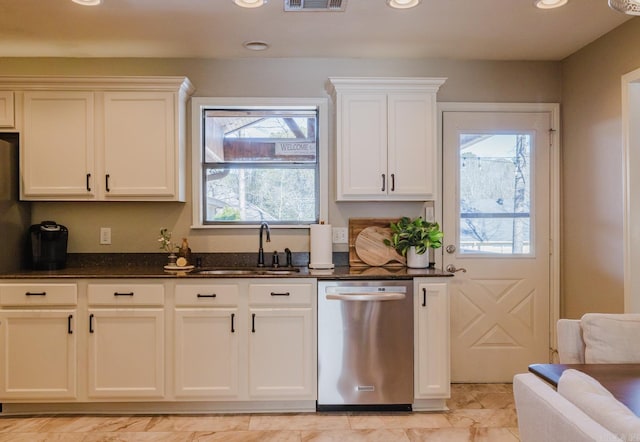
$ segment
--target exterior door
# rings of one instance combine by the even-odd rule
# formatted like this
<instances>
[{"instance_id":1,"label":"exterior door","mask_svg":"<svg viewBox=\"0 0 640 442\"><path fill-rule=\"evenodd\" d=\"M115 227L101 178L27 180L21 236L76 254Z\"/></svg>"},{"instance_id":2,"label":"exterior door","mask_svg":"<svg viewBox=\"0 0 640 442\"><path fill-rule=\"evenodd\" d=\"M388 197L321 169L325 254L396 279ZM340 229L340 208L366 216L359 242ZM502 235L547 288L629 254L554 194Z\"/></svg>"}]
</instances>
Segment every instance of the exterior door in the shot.
<instances>
[{"instance_id":1,"label":"exterior door","mask_svg":"<svg viewBox=\"0 0 640 442\"><path fill-rule=\"evenodd\" d=\"M451 306L451 370L453 382L510 382L515 373L526 372L528 364L549 361L550 335L550 245L551 201L550 168L551 112L450 112L444 111L443 119L443 229L445 233L443 267L457 273L450 286Z\"/></svg>"}]
</instances>

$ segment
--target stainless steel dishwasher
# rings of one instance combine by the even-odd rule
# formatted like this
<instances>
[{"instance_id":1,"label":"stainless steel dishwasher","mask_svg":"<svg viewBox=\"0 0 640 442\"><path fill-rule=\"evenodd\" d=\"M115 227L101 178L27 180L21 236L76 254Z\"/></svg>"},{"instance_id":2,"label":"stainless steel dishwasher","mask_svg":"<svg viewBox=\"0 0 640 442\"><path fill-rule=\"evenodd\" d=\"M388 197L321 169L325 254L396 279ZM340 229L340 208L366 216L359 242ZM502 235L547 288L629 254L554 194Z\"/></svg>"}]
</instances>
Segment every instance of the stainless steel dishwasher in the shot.
<instances>
[{"instance_id":1,"label":"stainless steel dishwasher","mask_svg":"<svg viewBox=\"0 0 640 442\"><path fill-rule=\"evenodd\" d=\"M317 410L324 411L356 409L369 410L401 410L410 411L413 400L413 284L411 280L385 280L381 281L319 281L318 286L318 395Z\"/></svg>"}]
</instances>

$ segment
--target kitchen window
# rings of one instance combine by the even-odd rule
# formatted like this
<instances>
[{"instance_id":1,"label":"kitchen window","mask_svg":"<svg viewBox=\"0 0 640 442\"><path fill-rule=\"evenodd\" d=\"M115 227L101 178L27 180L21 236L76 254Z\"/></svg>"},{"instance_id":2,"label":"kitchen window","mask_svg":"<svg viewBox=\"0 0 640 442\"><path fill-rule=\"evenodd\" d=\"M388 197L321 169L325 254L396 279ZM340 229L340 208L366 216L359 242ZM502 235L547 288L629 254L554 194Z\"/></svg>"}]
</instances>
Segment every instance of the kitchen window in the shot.
<instances>
[{"instance_id":1,"label":"kitchen window","mask_svg":"<svg viewBox=\"0 0 640 442\"><path fill-rule=\"evenodd\" d=\"M326 100L307 99L217 99L193 98L193 165L194 227L253 227L266 220L271 226L304 227L326 218L326 159L327 155L326 136Z\"/></svg>"}]
</instances>

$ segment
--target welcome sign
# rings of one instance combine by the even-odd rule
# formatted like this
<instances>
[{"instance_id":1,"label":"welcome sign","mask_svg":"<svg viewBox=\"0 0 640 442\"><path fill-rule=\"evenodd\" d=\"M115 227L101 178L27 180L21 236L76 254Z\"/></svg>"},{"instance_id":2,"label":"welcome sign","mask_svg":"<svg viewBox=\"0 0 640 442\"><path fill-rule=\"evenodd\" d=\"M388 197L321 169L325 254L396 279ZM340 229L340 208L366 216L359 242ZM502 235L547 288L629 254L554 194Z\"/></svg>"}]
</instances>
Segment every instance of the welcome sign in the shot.
<instances>
[{"instance_id":1,"label":"welcome sign","mask_svg":"<svg viewBox=\"0 0 640 442\"><path fill-rule=\"evenodd\" d=\"M316 147L315 143L309 142L275 142L275 154L278 155L303 156L316 154Z\"/></svg>"}]
</instances>

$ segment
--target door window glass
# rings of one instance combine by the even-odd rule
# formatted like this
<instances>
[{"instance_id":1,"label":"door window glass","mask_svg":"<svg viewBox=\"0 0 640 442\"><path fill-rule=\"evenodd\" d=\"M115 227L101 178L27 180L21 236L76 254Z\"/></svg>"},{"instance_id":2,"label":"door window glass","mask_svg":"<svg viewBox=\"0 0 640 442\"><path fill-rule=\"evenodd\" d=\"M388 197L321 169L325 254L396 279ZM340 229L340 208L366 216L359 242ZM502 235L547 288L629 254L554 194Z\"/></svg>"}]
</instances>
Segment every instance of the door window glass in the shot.
<instances>
[{"instance_id":1,"label":"door window glass","mask_svg":"<svg viewBox=\"0 0 640 442\"><path fill-rule=\"evenodd\" d=\"M526 133L504 134L465 133L460 135L459 144L459 236L460 240L459 251L464 254L512 254L527 255L532 253L531 211L531 156L532 136Z\"/></svg>"}]
</instances>

